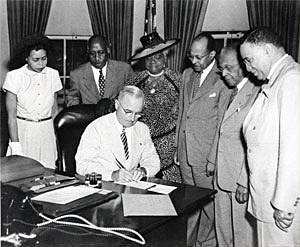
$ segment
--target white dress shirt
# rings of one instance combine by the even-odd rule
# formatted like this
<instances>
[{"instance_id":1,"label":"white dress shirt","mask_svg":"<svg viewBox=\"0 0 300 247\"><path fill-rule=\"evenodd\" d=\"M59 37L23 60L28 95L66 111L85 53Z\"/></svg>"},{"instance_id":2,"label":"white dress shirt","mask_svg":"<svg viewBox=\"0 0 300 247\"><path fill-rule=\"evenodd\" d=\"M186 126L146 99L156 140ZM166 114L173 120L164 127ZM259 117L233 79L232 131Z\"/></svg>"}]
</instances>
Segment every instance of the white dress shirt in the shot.
<instances>
[{"instance_id":1,"label":"white dress shirt","mask_svg":"<svg viewBox=\"0 0 300 247\"><path fill-rule=\"evenodd\" d=\"M101 70L93 66L91 66L92 68L93 73L95 81L98 91L99 91L99 78L100 74L99 70ZM104 77L106 79L107 63L106 63L104 67L101 69Z\"/></svg>"}]
</instances>

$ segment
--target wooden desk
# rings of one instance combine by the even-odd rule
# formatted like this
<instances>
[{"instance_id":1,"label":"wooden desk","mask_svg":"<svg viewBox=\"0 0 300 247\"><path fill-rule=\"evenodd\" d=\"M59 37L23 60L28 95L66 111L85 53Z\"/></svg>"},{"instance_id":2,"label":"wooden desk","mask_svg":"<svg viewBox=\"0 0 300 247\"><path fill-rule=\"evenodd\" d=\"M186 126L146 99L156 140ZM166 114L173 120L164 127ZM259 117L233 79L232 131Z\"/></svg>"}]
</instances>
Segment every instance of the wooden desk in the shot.
<instances>
[{"instance_id":1,"label":"wooden desk","mask_svg":"<svg viewBox=\"0 0 300 247\"><path fill-rule=\"evenodd\" d=\"M178 214L178 217L124 217L122 204L121 195L114 199L102 204L82 209L75 213L84 217L97 226L106 227L125 227L133 229L139 232L146 240L146 246L156 247L163 246L175 247L186 246L186 220L189 213L198 208L208 200L210 200L215 191L182 184L178 184L158 179L152 178L147 181L170 185L174 185L179 187L170 194L170 197ZM27 242L22 246L57 247L62 247L101 246L105 247L112 246L138 246L137 243L115 236L109 235L105 237L103 232L88 230L67 226L55 226L50 229L39 229L39 236L33 240ZM103 182L103 188L120 193L139 193L143 194L151 192L121 185L115 184L111 182ZM67 234L62 231L69 231L73 234Z\"/></svg>"}]
</instances>

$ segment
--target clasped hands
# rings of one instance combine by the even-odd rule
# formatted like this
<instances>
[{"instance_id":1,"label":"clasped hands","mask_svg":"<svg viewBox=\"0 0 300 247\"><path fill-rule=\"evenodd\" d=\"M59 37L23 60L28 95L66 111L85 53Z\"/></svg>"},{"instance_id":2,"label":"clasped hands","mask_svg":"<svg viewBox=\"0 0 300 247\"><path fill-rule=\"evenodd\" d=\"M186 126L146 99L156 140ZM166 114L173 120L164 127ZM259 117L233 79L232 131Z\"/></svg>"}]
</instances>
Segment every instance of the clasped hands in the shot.
<instances>
[{"instance_id":1,"label":"clasped hands","mask_svg":"<svg viewBox=\"0 0 300 247\"><path fill-rule=\"evenodd\" d=\"M140 180L147 175L146 174L145 168L141 167L139 168L134 168L130 170L127 170L122 168L112 173L112 178L114 181L123 182L139 181Z\"/></svg>"}]
</instances>

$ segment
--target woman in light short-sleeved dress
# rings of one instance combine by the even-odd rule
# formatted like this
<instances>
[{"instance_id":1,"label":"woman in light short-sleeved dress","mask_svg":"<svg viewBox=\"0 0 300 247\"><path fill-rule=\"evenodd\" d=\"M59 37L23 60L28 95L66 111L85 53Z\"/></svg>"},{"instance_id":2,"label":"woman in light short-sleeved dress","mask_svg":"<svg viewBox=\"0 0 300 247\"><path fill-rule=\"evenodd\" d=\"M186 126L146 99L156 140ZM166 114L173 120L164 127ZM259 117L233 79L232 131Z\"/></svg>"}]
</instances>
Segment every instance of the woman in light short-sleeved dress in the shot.
<instances>
[{"instance_id":1,"label":"woman in light short-sleeved dress","mask_svg":"<svg viewBox=\"0 0 300 247\"><path fill-rule=\"evenodd\" d=\"M58 71L51 68L47 67L47 61L48 39L43 36L36 36L26 37L25 54L25 58L26 64L20 68L7 73L5 81L3 85L3 89L6 93L6 104L8 115L8 124L10 140L7 155L17 154L29 157L38 161L48 168L55 169L55 162L57 155L56 144L53 123L53 119L57 112L57 92L62 89L62 84L59 77Z\"/></svg>"}]
</instances>

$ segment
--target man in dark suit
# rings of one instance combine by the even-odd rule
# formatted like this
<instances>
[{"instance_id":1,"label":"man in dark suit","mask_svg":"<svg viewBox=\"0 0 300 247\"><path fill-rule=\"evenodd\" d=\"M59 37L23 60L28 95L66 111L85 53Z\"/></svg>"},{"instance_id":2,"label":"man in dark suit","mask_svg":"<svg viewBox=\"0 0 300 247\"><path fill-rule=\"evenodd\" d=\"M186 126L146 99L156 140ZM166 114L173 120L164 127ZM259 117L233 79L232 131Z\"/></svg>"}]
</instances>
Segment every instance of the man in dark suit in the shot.
<instances>
[{"instance_id":1,"label":"man in dark suit","mask_svg":"<svg viewBox=\"0 0 300 247\"><path fill-rule=\"evenodd\" d=\"M119 61L109 59L110 49L109 44L105 37L98 35L93 35L88 42L88 51L89 62L83 64L70 73L70 88L66 90L66 102L68 106L79 104L96 104L101 98L115 98L124 85L125 81L130 78L133 71L129 64Z\"/></svg>"},{"instance_id":2,"label":"man in dark suit","mask_svg":"<svg viewBox=\"0 0 300 247\"><path fill-rule=\"evenodd\" d=\"M259 87L254 85L244 74L242 63L239 54L239 48L238 43L224 47L221 51L219 59L219 67L226 82L232 89L232 93L226 102L227 108L214 141L212 150L208 158L207 171L208 176L214 175L214 187L218 192L215 196L215 222L218 246L221 247L251 247L256 246L255 239L256 230L254 219L250 215L246 215L248 194L248 175L246 171L246 148L242 136L242 128L243 122L258 93Z\"/></svg>"},{"instance_id":3,"label":"man in dark suit","mask_svg":"<svg viewBox=\"0 0 300 247\"><path fill-rule=\"evenodd\" d=\"M214 39L209 33L202 33L194 38L188 56L189 59L192 63L192 68L186 69L183 73L183 81L180 94L179 109L179 114L176 133L177 149L177 153L175 156L175 162L179 163L183 180L184 183L212 189L212 178L206 176L206 168L207 160L217 129L218 123L222 118L224 103L229 94L229 90L220 77L215 59L216 52ZM214 226L214 215L213 200L203 206L201 213L199 211L194 215L188 219L187 246L207 246L212 247L216 246Z\"/></svg>"}]
</instances>

